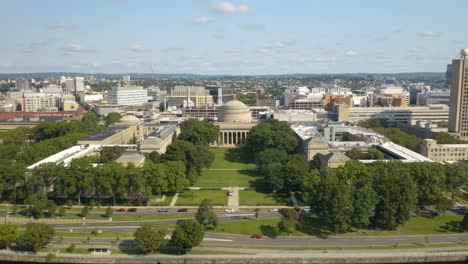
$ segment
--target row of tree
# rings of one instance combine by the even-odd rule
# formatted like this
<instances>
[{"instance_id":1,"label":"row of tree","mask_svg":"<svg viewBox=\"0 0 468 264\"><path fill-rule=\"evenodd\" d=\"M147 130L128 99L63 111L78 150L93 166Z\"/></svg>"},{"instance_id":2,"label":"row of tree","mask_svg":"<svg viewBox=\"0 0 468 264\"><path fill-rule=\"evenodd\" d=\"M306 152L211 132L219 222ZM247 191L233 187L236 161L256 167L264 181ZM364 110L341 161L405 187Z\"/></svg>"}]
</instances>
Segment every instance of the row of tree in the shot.
<instances>
[{"instance_id":1,"label":"row of tree","mask_svg":"<svg viewBox=\"0 0 468 264\"><path fill-rule=\"evenodd\" d=\"M414 163L406 164L398 161L382 162L376 162L372 164L366 165L356 161L348 161L346 165L335 170L324 169L317 173L313 173L308 186L306 184L304 191L308 193L309 202L324 222L328 224L331 230L335 232L343 232L353 228L361 228L376 227L386 229L394 229L409 219L412 212L421 204L435 204L440 211L445 211L451 207L452 203L446 196L446 192L456 190L465 184L468 179L468 167L463 164L443 165L435 163Z\"/></svg>"},{"instance_id":2,"label":"row of tree","mask_svg":"<svg viewBox=\"0 0 468 264\"><path fill-rule=\"evenodd\" d=\"M28 250L36 252L37 251L45 246L50 243L55 235L55 229L50 225L42 223L26 223L24 231L20 231L18 225L10 223L5 224L0 224L0 248L9 248L14 245L16 247L20 249Z\"/></svg>"}]
</instances>

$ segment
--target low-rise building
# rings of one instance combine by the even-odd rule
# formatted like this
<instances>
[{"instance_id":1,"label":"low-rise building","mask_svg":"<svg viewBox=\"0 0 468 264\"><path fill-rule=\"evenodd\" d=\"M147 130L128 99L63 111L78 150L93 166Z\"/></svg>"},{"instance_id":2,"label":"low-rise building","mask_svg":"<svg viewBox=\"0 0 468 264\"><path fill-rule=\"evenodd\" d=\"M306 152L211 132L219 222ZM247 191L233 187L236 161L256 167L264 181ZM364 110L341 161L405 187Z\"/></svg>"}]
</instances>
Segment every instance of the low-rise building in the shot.
<instances>
[{"instance_id":1,"label":"low-rise building","mask_svg":"<svg viewBox=\"0 0 468 264\"><path fill-rule=\"evenodd\" d=\"M172 142L172 141L176 139L180 132L179 126L173 124L171 125L164 125L157 127L157 129L146 137L146 138L139 143L139 147L142 152L151 152L155 151L160 154L164 154L166 152L167 148Z\"/></svg>"},{"instance_id":2,"label":"low-rise building","mask_svg":"<svg viewBox=\"0 0 468 264\"><path fill-rule=\"evenodd\" d=\"M143 167L145 160L145 156L140 154L136 152L125 152L127 153L123 153L116 161L116 162L120 163L125 167L131 164L135 165L135 167Z\"/></svg>"},{"instance_id":3,"label":"low-rise building","mask_svg":"<svg viewBox=\"0 0 468 264\"><path fill-rule=\"evenodd\" d=\"M437 162L444 162L463 161L468 160L468 144L438 144L436 140L432 139L424 139L421 145L421 151L420 149L421 154L430 159Z\"/></svg>"}]
</instances>

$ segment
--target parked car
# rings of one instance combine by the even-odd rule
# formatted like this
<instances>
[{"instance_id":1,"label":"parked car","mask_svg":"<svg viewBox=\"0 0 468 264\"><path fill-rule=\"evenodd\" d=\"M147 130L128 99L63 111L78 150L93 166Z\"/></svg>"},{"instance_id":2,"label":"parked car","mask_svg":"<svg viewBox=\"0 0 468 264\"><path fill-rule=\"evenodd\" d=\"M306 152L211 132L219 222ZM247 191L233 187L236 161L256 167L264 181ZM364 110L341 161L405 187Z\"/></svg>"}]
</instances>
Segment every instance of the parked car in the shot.
<instances>
[{"instance_id":1,"label":"parked car","mask_svg":"<svg viewBox=\"0 0 468 264\"><path fill-rule=\"evenodd\" d=\"M180 208L182 209L178 209L177 212L188 212L188 209L186 208Z\"/></svg>"},{"instance_id":2,"label":"parked car","mask_svg":"<svg viewBox=\"0 0 468 264\"><path fill-rule=\"evenodd\" d=\"M137 212L137 208L130 208L126 211L129 212Z\"/></svg>"},{"instance_id":3,"label":"parked car","mask_svg":"<svg viewBox=\"0 0 468 264\"><path fill-rule=\"evenodd\" d=\"M161 208L157 211L160 212L167 212L169 211L165 208Z\"/></svg>"},{"instance_id":4,"label":"parked car","mask_svg":"<svg viewBox=\"0 0 468 264\"><path fill-rule=\"evenodd\" d=\"M306 207L302 210L305 212L311 212L312 211L310 207Z\"/></svg>"},{"instance_id":5,"label":"parked car","mask_svg":"<svg viewBox=\"0 0 468 264\"><path fill-rule=\"evenodd\" d=\"M120 208L115 211L117 212L125 212L127 211L123 208Z\"/></svg>"},{"instance_id":6,"label":"parked car","mask_svg":"<svg viewBox=\"0 0 468 264\"><path fill-rule=\"evenodd\" d=\"M231 191L230 191L226 194L229 196L233 196L233 192Z\"/></svg>"},{"instance_id":7,"label":"parked car","mask_svg":"<svg viewBox=\"0 0 468 264\"><path fill-rule=\"evenodd\" d=\"M230 213L232 213L236 211L232 208L227 208L223 211Z\"/></svg>"},{"instance_id":8,"label":"parked car","mask_svg":"<svg viewBox=\"0 0 468 264\"><path fill-rule=\"evenodd\" d=\"M271 212L276 212L280 211L276 208L272 208L267 211Z\"/></svg>"},{"instance_id":9,"label":"parked car","mask_svg":"<svg viewBox=\"0 0 468 264\"><path fill-rule=\"evenodd\" d=\"M260 234L254 234L250 236L251 238L256 239L261 239L262 237L262 235Z\"/></svg>"}]
</instances>

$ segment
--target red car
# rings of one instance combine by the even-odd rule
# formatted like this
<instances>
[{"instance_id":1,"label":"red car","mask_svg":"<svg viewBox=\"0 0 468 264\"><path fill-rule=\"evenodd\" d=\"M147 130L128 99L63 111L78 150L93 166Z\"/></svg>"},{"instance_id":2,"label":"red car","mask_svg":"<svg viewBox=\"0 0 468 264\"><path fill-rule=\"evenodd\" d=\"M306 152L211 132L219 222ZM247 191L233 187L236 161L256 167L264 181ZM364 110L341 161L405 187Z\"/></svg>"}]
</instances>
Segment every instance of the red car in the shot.
<instances>
[{"instance_id":1,"label":"red car","mask_svg":"<svg viewBox=\"0 0 468 264\"><path fill-rule=\"evenodd\" d=\"M115 211L117 212L125 212L127 211L123 208L120 208Z\"/></svg>"},{"instance_id":2,"label":"red car","mask_svg":"<svg viewBox=\"0 0 468 264\"><path fill-rule=\"evenodd\" d=\"M251 238L256 239L261 239L262 237L262 235L260 234L255 234L251 235Z\"/></svg>"}]
</instances>

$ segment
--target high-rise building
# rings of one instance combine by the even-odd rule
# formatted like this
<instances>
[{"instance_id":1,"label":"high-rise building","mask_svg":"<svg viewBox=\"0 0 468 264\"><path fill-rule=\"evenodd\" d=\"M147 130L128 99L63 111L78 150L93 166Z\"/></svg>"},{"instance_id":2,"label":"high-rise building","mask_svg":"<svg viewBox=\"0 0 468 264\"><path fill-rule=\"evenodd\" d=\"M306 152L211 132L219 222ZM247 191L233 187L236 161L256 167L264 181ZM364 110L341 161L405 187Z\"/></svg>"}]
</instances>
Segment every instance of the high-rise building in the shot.
<instances>
[{"instance_id":1,"label":"high-rise building","mask_svg":"<svg viewBox=\"0 0 468 264\"><path fill-rule=\"evenodd\" d=\"M452 132L456 134L463 140L468 140L468 57L468 48L461 50L460 55L461 55L460 59L456 59L452 60L452 75L450 95L449 129L449 132Z\"/></svg>"},{"instance_id":2,"label":"high-rise building","mask_svg":"<svg viewBox=\"0 0 468 264\"><path fill-rule=\"evenodd\" d=\"M452 71L452 64L447 64L447 66L446 75L445 75L447 87L450 88L451 83Z\"/></svg>"},{"instance_id":3,"label":"high-rise building","mask_svg":"<svg viewBox=\"0 0 468 264\"><path fill-rule=\"evenodd\" d=\"M16 80L15 83L16 88L20 90L28 90L32 89L32 79L27 79L21 78Z\"/></svg>"},{"instance_id":4,"label":"high-rise building","mask_svg":"<svg viewBox=\"0 0 468 264\"><path fill-rule=\"evenodd\" d=\"M129 106L141 106L148 102L148 91L141 86L120 86L114 87L108 91L108 103L112 105Z\"/></svg>"},{"instance_id":5,"label":"high-rise building","mask_svg":"<svg viewBox=\"0 0 468 264\"><path fill-rule=\"evenodd\" d=\"M69 77L67 79L66 77L65 83L65 87L64 92L68 94L70 94L74 92L75 90L75 83L74 79L73 79Z\"/></svg>"},{"instance_id":6,"label":"high-rise building","mask_svg":"<svg viewBox=\"0 0 468 264\"><path fill-rule=\"evenodd\" d=\"M131 78L130 75L123 75L122 77L122 81L127 84L129 84L131 82Z\"/></svg>"},{"instance_id":7,"label":"high-rise building","mask_svg":"<svg viewBox=\"0 0 468 264\"><path fill-rule=\"evenodd\" d=\"M83 92L85 91L84 78L85 77L75 77L74 80L74 90L75 94L78 94L79 92Z\"/></svg>"}]
</instances>

